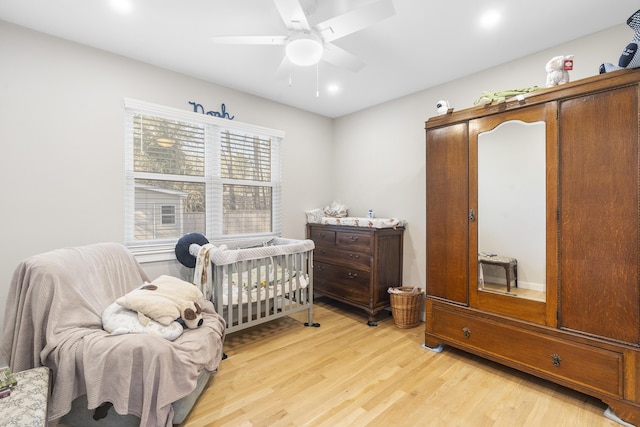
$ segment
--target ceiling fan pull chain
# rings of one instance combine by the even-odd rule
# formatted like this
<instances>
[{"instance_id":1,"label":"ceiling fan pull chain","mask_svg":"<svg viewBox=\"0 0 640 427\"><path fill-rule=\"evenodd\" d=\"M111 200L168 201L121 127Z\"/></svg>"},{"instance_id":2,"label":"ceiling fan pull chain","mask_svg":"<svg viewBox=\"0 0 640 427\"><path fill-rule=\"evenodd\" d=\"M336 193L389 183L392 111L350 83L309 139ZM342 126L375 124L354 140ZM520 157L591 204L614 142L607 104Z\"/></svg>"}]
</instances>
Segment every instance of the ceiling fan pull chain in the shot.
<instances>
[{"instance_id":1,"label":"ceiling fan pull chain","mask_svg":"<svg viewBox=\"0 0 640 427\"><path fill-rule=\"evenodd\" d=\"M317 63L316 66L316 97L319 98L319 63Z\"/></svg>"}]
</instances>

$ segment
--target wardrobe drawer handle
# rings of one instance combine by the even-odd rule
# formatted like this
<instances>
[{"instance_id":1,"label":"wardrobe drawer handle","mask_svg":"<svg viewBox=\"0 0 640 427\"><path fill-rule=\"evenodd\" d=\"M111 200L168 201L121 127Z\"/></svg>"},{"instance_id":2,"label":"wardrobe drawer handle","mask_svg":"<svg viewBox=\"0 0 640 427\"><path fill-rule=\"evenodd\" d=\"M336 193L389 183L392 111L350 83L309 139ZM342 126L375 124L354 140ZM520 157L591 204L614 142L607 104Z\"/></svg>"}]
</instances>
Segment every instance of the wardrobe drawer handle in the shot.
<instances>
[{"instance_id":1,"label":"wardrobe drawer handle","mask_svg":"<svg viewBox=\"0 0 640 427\"><path fill-rule=\"evenodd\" d=\"M471 334L471 330L469 328L465 327L462 330L464 334L465 337L468 338L469 338Z\"/></svg>"},{"instance_id":2,"label":"wardrobe drawer handle","mask_svg":"<svg viewBox=\"0 0 640 427\"><path fill-rule=\"evenodd\" d=\"M353 273L349 272L348 271L347 276L350 279L354 279L358 277L357 273Z\"/></svg>"}]
</instances>

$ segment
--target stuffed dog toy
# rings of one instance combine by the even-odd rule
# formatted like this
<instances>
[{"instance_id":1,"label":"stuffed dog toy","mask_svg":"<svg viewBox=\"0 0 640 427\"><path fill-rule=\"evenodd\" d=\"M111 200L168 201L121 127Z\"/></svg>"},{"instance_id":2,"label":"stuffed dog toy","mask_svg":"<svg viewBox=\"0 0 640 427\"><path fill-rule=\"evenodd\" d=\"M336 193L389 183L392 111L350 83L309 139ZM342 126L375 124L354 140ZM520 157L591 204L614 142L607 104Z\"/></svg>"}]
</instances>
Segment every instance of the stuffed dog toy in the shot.
<instances>
[{"instance_id":1,"label":"stuffed dog toy","mask_svg":"<svg viewBox=\"0 0 640 427\"><path fill-rule=\"evenodd\" d=\"M635 32L631 42L626 46L621 55L617 66L610 63L605 63L601 65L599 70L600 74L626 68L640 68L640 55L637 55L639 43L640 43L640 9L627 19L627 25Z\"/></svg>"},{"instance_id":2,"label":"stuffed dog toy","mask_svg":"<svg viewBox=\"0 0 640 427\"><path fill-rule=\"evenodd\" d=\"M192 284L170 276L163 275L153 281L142 286L117 299L116 303L130 310L138 312L138 318L143 325L147 325L150 318L165 326L178 319L182 319L186 327L194 329L200 326L203 322L201 309L196 301L203 297L202 292Z\"/></svg>"}]
</instances>

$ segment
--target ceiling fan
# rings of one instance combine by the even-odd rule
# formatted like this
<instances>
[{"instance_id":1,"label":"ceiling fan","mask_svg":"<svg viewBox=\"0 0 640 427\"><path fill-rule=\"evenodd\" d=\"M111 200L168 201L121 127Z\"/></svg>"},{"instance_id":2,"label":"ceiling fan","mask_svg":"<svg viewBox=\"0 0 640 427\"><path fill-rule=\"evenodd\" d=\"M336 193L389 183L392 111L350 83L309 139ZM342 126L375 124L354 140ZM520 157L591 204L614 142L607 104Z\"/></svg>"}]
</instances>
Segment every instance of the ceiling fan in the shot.
<instances>
[{"instance_id":1,"label":"ceiling fan","mask_svg":"<svg viewBox=\"0 0 640 427\"><path fill-rule=\"evenodd\" d=\"M317 0L273 0L287 30L288 35L257 36L212 36L212 42L220 44L278 45L285 45L285 55L280 67L282 69L290 64L301 66L308 66L317 64L321 60L336 66L356 72L363 68L365 64L356 56L331 42L363 29L394 15L395 11L392 0L378 0L321 22L312 27L306 17L315 10Z\"/></svg>"}]
</instances>

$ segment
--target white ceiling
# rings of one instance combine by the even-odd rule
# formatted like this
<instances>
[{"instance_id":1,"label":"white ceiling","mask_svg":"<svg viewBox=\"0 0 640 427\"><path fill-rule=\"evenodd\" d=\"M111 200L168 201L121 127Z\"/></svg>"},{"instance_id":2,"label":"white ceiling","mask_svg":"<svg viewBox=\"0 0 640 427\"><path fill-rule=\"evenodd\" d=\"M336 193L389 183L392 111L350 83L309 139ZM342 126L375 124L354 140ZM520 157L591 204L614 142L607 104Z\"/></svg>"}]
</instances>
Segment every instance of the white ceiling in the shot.
<instances>
[{"instance_id":1,"label":"white ceiling","mask_svg":"<svg viewBox=\"0 0 640 427\"><path fill-rule=\"evenodd\" d=\"M287 35L286 28L272 0L131 0L131 12L117 12L112 6L113 0L0 0L0 19L39 31L95 47L333 118L456 79L625 22L640 6L638 0L444 0L393 0L395 15L369 27L335 41L336 45L359 57L366 65L356 73L321 62L316 73L316 67L293 67L290 80L276 75L284 54L284 46L228 46L213 43L210 37L224 35ZM317 9L307 18L311 25L358 7L362 7L377 0L317 0ZM503 18L494 29L484 29L479 22L482 13L490 9L497 10ZM624 46L612 46L616 53L606 60L616 62ZM330 84L340 88L335 94L329 91ZM318 82L319 97L315 97Z\"/></svg>"}]
</instances>

